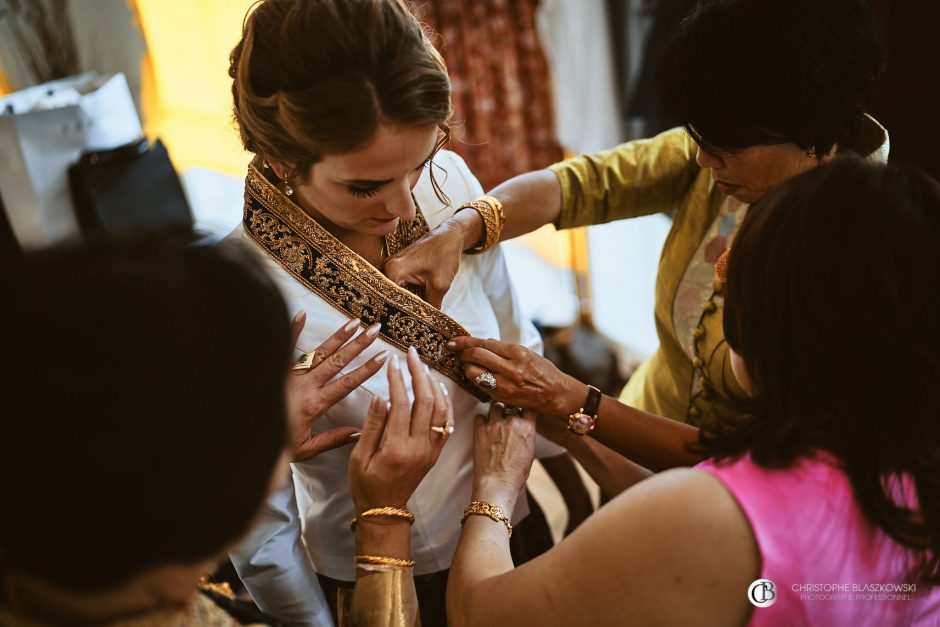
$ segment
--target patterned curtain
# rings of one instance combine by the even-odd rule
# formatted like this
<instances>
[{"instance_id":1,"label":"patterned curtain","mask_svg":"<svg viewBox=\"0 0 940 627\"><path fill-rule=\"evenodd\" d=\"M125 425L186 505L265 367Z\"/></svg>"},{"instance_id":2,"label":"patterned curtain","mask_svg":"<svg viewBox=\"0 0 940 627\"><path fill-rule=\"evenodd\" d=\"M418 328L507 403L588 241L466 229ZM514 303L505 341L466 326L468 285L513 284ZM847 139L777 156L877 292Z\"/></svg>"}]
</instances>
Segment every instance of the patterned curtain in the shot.
<instances>
[{"instance_id":1,"label":"patterned curtain","mask_svg":"<svg viewBox=\"0 0 940 627\"><path fill-rule=\"evenodd\" d=\"M419 20L441 36L434 39L447 64L453 87L454 137L449 148L461 155L487 190L514 175L544 167L561 159L562 152L555 138L550 75L537 33L535 20L538 0L419 0L411 3L413 11Z\"/></svg>"}]
</instances>

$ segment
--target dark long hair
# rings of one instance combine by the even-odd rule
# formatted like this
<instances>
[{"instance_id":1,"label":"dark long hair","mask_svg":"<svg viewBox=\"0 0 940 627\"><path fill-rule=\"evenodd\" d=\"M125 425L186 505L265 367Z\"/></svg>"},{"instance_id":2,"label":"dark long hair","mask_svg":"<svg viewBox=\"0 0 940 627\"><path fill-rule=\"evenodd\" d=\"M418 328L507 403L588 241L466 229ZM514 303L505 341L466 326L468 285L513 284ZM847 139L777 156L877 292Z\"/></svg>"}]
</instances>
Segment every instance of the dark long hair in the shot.
<instances>
[{"instance_id":1,"label":"dark long hair","mask_svg":"<svg viewBox=\"0 0 940 627\"><path fill-rule=\"evenodd\" d=\"M657 71L657 82L666 110L684 122L691 135L707 151L733 150L761 144L795 143L801 148L827 154L836 143L845 148L855 148L866 107L873 97L876 79L884 63L884 44L869 0L701 0L677 29Z\"/></svg>"},{"instance_id":2,"label":"dark long hair","mask_svg":"<svg viewBox=\"0 0 940 627\"><path fill-rule=\"evenodd\" d=\"M104 243L31 255L0 270L5 301L0 310L0 395L4 404L0 442L0 541L4 566L74 591L109 589L148 568L167 563L190 564L215 557L246 531L269 490L273 469L287 442L285 386L291 347L287 309L275 285L260 272L230 252L204 247L180 248L157 240Z\"/></svg>"},{"instance_id":3,"label":"dark long hair","mask_svg":"<svg viewBox=\"0 0 940 627\"><path fill-rule=\"evenodd\" d=\"M936 398L940 365L940 186L926 175L907 169L871 165L855 158L842 158L788 181L752 207L740 227L729 257L723 325L728 344L743 357L755 392L746 417L723 422L703 433L701 445L708 456L729 457L749 452L757 464L783 468L818 448L833 453L841 462L865 516L899 542L924 557L919 576L929 582L940 582L940 405ZM916 490L918 505L896 501L897 481L910 479Z\"/></svg>"}]
</instances>

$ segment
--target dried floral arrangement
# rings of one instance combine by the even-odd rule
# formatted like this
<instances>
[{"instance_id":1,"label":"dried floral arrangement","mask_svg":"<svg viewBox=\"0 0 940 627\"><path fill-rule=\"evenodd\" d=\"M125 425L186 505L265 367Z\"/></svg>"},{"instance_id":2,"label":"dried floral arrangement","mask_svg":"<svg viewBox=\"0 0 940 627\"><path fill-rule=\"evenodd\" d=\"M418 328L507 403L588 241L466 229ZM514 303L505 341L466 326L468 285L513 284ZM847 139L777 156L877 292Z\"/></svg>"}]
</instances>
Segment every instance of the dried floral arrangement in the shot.
<instances>
[{"instance_id":1,"label":"dried floral arrangement","mask_svg":"<svg viewBox=\"0 0 940 627\"><path fill-rule=\"evenodd\" d=\"M31 74L34 83L41 83L75 74L79 71L77 48L71 22L68 16L68 0L0 0L0 28L7 30L23 63Z\"/></svg>"}]
</instances>

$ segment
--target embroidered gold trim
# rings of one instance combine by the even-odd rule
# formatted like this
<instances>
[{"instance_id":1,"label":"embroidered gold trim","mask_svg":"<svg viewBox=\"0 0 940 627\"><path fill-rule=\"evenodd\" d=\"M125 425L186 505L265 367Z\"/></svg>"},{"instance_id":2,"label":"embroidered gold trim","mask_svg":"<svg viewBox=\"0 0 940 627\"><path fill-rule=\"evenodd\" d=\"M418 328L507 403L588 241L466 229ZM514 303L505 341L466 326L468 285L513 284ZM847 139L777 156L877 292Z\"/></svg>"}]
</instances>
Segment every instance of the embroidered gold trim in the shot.
<instances>
[{"instance_id":1,"label":"embroidered gold trim","mask_svg":"<svg viewBox=\"0 0 940 627\"><path fill-rule=\"evenodd\" d=\"M452 337L470 335L460 324L413 293L397 285L318 224L274 186L252 162L246 178L243 224L249 236L287 271L331 305L351 318L360 318L367 327L379 321L382 325L380 334L386 341L403 350L413 345L424 362L457 383L467 392L484 401L490 398L466 379L462 365L456 355L444 347ZM419 208L416 219L400 226L391 241L387 240L390 254L404 247L428 231L428 226Z\"/></svg>"}]
</instances>

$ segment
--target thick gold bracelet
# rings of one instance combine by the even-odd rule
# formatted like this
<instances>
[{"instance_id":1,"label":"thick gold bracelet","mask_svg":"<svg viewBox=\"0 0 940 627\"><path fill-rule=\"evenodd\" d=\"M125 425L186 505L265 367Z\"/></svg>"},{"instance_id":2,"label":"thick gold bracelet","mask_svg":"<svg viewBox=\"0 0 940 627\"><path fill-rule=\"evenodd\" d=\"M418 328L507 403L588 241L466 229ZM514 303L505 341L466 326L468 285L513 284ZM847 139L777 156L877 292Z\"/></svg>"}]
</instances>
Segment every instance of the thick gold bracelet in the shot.
<instances>
[{"instance_id":1,"label":"thick gold bracelet","mask_svg":"<svg viewBox=\"0 0 940 627\"><path fill-rule=\"evenodd\" d=\"M398 568L411 568L415 566L416 562L410 559L403 559L384 556L362 555L356 555L355 560L357 565L384 566Z\"/></svg>"},{"instance_id":2,"label":"thick gold bracelet","mask_svg":"<svg viewBox=\"0 0 940 627\"><path fill-rule=\"evenodd\" d=\"M464 510L463 518L461 520L461 525L464 525L468 517L472 515L476 515L485 516L496 522L503 523L506 527L510 538L512 534L512 526L509 519L498 505L485 501L472 501L468 507Z\"/></svg>"},{"instance_id":3,"label":"thick gold bracelet","mask_svg":"<svg viewBox=\"0 0 940 627\"><path fill-rule=\"evenodd\" d=\"M407 510L396 507L380 507L366 510L353 519L350 524L350 528L354 532L360 518L381 516L401 519L405 520L410 524L415 523L415 516Z\"/></svg>"},{"instance_id":4,"label":"thick gold bracelet","mask_svg":"<svg viewBox=\"0 0 940 627\"><path fill-rule=\"evenodd\" d=\"M479 213L484 223L484 229L483 242L477 247L467 250L467 254L479 254L493 247L499 242L505 221L505 213L499 200L491 196L484 196L475 200L463 204L457 211L464 209L473 209Z\"/></svg>"}]
</instances>

